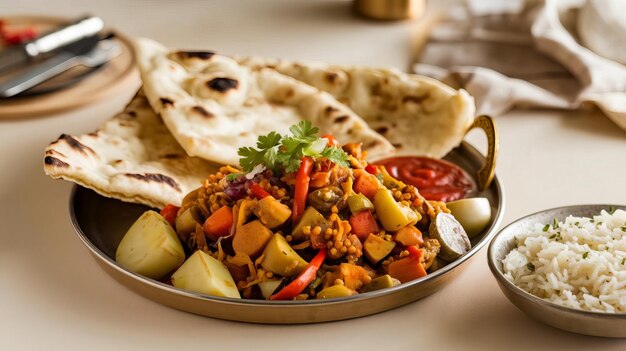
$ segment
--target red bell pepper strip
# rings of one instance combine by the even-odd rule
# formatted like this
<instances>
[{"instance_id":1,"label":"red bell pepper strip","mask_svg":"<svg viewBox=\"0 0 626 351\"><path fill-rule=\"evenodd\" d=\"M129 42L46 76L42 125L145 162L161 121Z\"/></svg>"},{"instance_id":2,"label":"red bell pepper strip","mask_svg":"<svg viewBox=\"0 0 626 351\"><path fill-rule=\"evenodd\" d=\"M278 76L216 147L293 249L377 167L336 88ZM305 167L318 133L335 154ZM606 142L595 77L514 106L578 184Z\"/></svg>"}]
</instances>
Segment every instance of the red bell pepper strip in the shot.
<instances>
[{"instance_id":1,"label":"red bell pepper strip","mask_svg":"<svg viewBox=\"0 0 626 351\"><path fill-rule=\"evenodd\" d=\"M253 183L250 185L250 189L251 191L257 199L262 199L266 197L272 195L268 192L262 187L257 183Z\"/></svg>"},{"instance_id":2,"label":"red bell pepper strip","mask_svg":"<svg viewBox=\"0 0 626 351\"><path fill-rule=\"evenodd\" d=\"M298 277L274 295L270 296L270 300L290 300L301 293L315 278L317 272L323 263L326 257L326 249L321 249L316 255Z\"/></svg>"},{"instance_id":3,"label":"red bell pepper strip","mask_svg":"<svg viewBox=\"0 0 626 351\"><path fill-rule=\"evenodd\" d=\"M329 134L327 134L323 136L320 138L326 139L328 140L327 145L330 146L338 146L339 144L335 137Z\"/></svg>"},{"instance_id":4,"label":"red bell pepper strip","mask_svg":"<svg viewBox=\"0 0 626 351\"><path fill-rule=\"evenodd\" d=\"M309 187L310 177L313 167L314 162L312 158L308 157L303 157L301 160L301 164L297 172L296 177L293 208L292 220L294 224L298 221L305 210Z\"/></svg>"},{"instance_id":5,"label":"red bell pepper strip","mask_svg":"<svg viewBox=\"0 0 626 351\"><path fill-rule=\"evenodd\" d=\"M180 207L176 206L172 204L169 204L161 210L160 213L170 224L174 229L175 227L175 223L178 211L180 210Z\"/></svg>"}]
</instances>

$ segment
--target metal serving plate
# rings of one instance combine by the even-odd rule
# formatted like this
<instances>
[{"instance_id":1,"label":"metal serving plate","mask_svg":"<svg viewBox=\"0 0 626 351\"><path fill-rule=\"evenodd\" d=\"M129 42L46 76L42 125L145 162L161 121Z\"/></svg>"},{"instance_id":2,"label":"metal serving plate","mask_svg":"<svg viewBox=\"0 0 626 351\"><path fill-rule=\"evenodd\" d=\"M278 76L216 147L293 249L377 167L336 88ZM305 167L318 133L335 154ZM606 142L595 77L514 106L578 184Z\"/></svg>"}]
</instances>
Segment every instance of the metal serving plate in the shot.
<instances>
[{"instance_id":1,"label":"metal serving plate","mask_svg":"<svg viewBox=\"0 0 626 351\"><path fill-rule=\"evenodd\" d=\"M626 210L626 205L579 205L556 208L542 211L520 218L499 231L489 246L488 261L491 271L504 295L518 308L526 314L536 320L560 329L581 334L606 337L626 337L626 314L621 313L592 312L572 308L556 304L533 295L518 287L504 276L502 261L511 250L516 246L515 235L527 232L537 223L551 223L555 218L559 221L563 221L569 215L580 217L590 217L610 208Z\"/></svg>"},{"instance_id":2,"label":"metal serving plate","mask_svg":"<svg viewBox=\"0 0 626 351\"><path fill-rule=\"evenodd\" d=\"M441 269L420 279L391 288L357 295L350 297L327 300L283 301L274 301L250 300L215 297L182 290L131 272L116 263L114 259L117 246L128 228L148 207L126 203L101 196L91 190L78 186L74 187L70 200L70 214L76 232L102 268L116 280L135 292L158 303L192 313L228 320L261 323L278 324L310 323L340 320L365 316L392 309L420 299L437 291L461 272L469 259L491 240L503 216L504 204L504 197L499 180L495 177L488 188L473 195L489 198L492 209L492 217L487 229L480 235L472 239L472 249L465 255ZM445 159L458 165L471 174L476 174L485 162L485 158L475 148L464 142L450 153Z\"/></svg>"}]
</instances>

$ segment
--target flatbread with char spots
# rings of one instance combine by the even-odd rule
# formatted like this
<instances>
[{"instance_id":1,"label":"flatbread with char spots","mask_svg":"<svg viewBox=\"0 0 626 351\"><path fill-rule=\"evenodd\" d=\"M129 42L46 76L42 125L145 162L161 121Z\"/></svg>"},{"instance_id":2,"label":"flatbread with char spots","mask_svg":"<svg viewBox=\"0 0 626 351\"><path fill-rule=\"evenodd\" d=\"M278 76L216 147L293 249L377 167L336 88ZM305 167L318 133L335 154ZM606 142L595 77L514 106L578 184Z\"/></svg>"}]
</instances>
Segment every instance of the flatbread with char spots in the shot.
<instances>
[{"instance_id":1,"label":"flatbread with char spots","mask_svg":"<svg viewBox=\"0 0 626 351\"><path fill-rule=\"evenodd\" d=\"M51 178L64 179L94 190L104 196L118 199L123 201L144 204L152 207L161 208L170 203L179 205L186 194L199 186L208 175L217 172L218 166L207 161L196 157L189 157L172 136L159 117L154 113L141 90L123 111L105 123L96 132L79 136L62 135L45 149L44 170Z\"/></svg>"},{"instance_id":2,"label":"flatbread with char spots","mask_svg":"<svg viewBox=\"0 0 626 351\"><path fill-rule=\"evenodd\" d=\"M330 133L343 142L362 142L371 157L389 156L394 148L385 138L369 127L367 123L350 109L326 92L265 67L249 67L241 65L231 58L209 52L190 52L170 51L160 44L147 39L139 39L136 46L139 66L144 84L143 88L152 107L160 115L172 134L189 155L225 164L238 164L237 149L242 146L253 146L259 136L274 131L287 134L289 126L307 119L320 129L322 134Z\"/></svg>"},{"instance_id":3,"label":"flatbread with char spots","mask_svg":"<svg viewBox=\"0 0 626 351\"><path fill-rule=\"evenodd\" d=\"M436 80L426 77L404 73L394 69L388 69L331 65L313 62L301 62L260 58L256 57L248 58L236 58L240 64L255 69L262 67L269 68L327 92L340 101L344 103L367 122L371 127L390 141L394 146L398 155L406 154L427 156L439 158L445 156L451 149L460 144L474 119L475 105L472 97L465 90L456 90Z\"/></svg>"}]
</instances>

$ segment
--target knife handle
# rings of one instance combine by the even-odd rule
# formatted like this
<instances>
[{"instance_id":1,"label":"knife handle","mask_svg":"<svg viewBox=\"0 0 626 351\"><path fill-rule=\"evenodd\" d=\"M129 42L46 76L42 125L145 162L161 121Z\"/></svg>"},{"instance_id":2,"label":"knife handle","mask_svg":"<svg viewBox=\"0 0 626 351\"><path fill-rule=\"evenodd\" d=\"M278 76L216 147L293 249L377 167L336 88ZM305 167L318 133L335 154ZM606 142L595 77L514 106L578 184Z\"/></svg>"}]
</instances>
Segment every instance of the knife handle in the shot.
<instances>
[{"instance_id":1,"label":"knife handle","mask_svg":"<svg viewBox=\"0 0 626 351\"><path fill-rule=\"evenodd\" d=\"M74 54L65 52L63 52L44 61L35 65L32 69L7 81L0 84L0 97L6 98L11 97L35 86L59 74L64 72L75 65L77 58Z\"/></svg>"},{"instance_id":2,"label":"knife handle","mask_svg":"<svg viewBox=\"0 0 626 351\"><path fill-rule=\"evenodd\" d=\"M95 35L103 29L104 23L100 17L85 17L63 28L54 30L35 39L24 44L24 51L32 58L48 53L67 45L78 41L81 39Z\"/></svg>"}]
</instances>

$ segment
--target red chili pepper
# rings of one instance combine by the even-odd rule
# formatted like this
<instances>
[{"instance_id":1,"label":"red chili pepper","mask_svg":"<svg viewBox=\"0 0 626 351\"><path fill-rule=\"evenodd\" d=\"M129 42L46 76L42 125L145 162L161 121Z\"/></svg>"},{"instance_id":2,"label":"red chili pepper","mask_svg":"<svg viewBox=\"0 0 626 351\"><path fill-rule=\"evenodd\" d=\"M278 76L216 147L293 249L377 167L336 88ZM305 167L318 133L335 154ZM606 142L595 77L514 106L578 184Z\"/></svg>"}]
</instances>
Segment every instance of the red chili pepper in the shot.
<instances>
[{"instance_id":1,"label":"red chili pepper","mask_svg":"<svg viewBox=\"0 0 626 351\"><path fill-rule=\"evenodd\" d=\"M330 146L338 146L339 144L335 137L329 134L327 134L323 136L320 138L324 138L328 140L327 145Z\"/></svg>"},{"instance_id":2,"label":"red chili pepper","mask_svg":"<svg viewBox=\"0 0 626 351\"><path fill-rule=\"evenodd\" d=\"M270 296L270 300L290 300L302 292L315 278L317 272L326 258L326 249L321 249L298 277L274 295Z\"/></svg>"},{"instance_id":3,"label":"red chili pepper","mask_svg":"<svg viewBox=\"0 0 626 351\"><path fill-rule=\"evenodd\" d=\"M303 157L301 160L301 164L299 169L296 175L296 179L294 196L293 211L292 220L294 224L299 220L305 209L306 205L306 201L309 189L310 175L312 171L314 162L312 158L308 157Z\"/></svg>"},{"instance_id":4,"label":"red chili pepper","mask_svg":"<svg viewBox=\"0 0 626 351\"><path fill-rule=\"evenodd\" d=\"M257 183L253 183L249 186L251 191L257 199L262 199L268 196L272 195L268 192L262 187Z\"/></svg>"},{"instance_id":5,"label":"red chili pepper","mask_svg":"<svg viewBox=\"0 0 626 351\"><path fill-rule=\"evenodd\" d=\"M172 204L169 204L161 210L160 213L170 224L174 229L175 227L175 223L178 211L180 210L180 207L176 206Z\"/></svg>"},{"instance_id":6,"label":"red chili pepper","mask_svg":"<svg viewBox=\"0 0 626 351\"><path fill-rule=\"evenodd\" d=\"M365 170L369 173L373 175L376 175L380 173L380 171L376 166L372 164L368 164L365 168Z\"/></svg>"}]
</instances>

